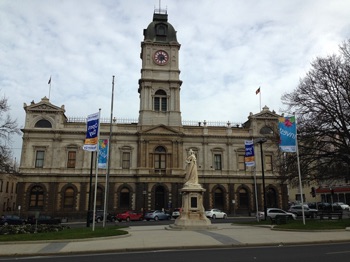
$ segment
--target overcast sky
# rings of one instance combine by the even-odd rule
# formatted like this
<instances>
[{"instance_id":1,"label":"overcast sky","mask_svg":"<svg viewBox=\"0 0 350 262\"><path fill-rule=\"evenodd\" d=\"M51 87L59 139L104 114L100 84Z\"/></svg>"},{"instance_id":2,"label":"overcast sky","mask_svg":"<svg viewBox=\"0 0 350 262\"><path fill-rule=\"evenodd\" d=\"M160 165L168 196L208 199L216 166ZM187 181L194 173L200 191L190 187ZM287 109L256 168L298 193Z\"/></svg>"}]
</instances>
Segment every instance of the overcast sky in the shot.
<instances>
[{"instance_id":1,"label":"overcast sky","mask_svg":"<svg viewBox=\"0 0 350 262\"><path fill-rule=\"evenodd\" d=\"M294 90L310 68L310 63L317 57L323 57L338 52L338 45L350 37L350 0L344 0L185 0L161 0L161 9L167 9L169 21L177 32L177 39L181 45L179 62L181 73L181 111L183 120L204 121L230 121L236 123L245 122L250 112L255 114L260 111L259 95L254 92L261 86L261 104L282 114L281 94ZM45 96L50 98L50 102L58 106L65 105L67 117L84 117L101 109L102 117L109 117L112 85L112 76L115 75L114 117L138 119L139 102L138 81L141 75L140 43L143 39L143 31L152 21L154 9L159 7L159 0L15 0L0 0L0 95L8 98L12 117L16 118L20 127L24 126L25 114L22 103L38 102ZM16 158L20 158L21 140L19 135L15 140L13 151ZM47 83L51 75L51 91Z\"/></svg>"}]
</instances>

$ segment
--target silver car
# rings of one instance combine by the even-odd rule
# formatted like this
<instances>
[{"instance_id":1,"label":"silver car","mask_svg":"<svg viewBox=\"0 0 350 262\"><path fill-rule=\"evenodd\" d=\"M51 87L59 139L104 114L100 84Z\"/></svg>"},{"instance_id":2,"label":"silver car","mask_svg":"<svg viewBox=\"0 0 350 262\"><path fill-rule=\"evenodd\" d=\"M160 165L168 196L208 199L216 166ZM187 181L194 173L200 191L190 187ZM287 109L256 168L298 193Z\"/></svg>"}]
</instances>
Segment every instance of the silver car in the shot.
<instances>
[{"instance_id":1,"label":"silver car","mask_svg":"<svg viewBox=\"0 0 350 262\"><path fill-rule=\"evenodd\" d=\"M147 212L144 217L147 221L152 220L158 221L159 220L170 220L171 218L172 217L168 214L162 211L158 210L153 210L148 212Z\"/></svg>"},{"instance_id":2,"label":"silver car","mask_svg":"<svg viewBox=\"0 0 350 262\"><path fill-rule=\"evenodd\" d=\"M295 220L297 216L294 214L290 212L287 212L281 209L277 208L268 208L267 211L267 217L269 217L271 219L275 219L277 215L278 216L287 216L287 217ZM264 220L265 219L265 215L264 211L260 211L259 210L258 215L259 218Z\"/></svg>"}]
</instances>

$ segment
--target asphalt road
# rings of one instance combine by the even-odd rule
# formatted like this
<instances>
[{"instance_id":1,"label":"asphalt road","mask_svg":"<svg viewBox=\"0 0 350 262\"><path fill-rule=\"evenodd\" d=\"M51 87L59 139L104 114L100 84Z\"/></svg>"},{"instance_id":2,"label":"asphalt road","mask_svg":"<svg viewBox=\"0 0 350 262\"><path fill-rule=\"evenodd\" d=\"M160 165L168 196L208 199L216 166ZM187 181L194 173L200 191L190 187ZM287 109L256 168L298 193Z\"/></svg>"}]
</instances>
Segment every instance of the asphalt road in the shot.
<instances>
[{"instance_id":1,"label":"asphalt road","mask_svg":"<svg viewBox=\"0 0 350 262\"><path fill-rule=\"evenodd\" d=\"M318 245L288 246L247 247L212 249L179 250L135 252L121 253L113 253L76 255L55 256L41 257L17 257L2 259L0 261L25 261L48 262L88 262L92 261L107 262L117 261L128 262L148 261L171 262L191 262L195 261L206 262L231 262L235 261L240 262L252 261L267 262L277 261L290 262L300 261L315 262L328 262L332 261L343 262L348 262L350 254L350 243L331 244Z\"/></svg>"}]
</instances>

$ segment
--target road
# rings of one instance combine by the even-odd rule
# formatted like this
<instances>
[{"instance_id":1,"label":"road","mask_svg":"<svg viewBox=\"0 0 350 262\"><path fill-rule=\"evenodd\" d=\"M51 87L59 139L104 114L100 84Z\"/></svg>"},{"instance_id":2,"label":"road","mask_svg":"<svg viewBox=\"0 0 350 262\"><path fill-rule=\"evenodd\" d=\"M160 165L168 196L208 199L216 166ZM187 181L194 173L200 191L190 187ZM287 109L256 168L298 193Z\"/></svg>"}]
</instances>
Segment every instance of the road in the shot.
<instances>
[{"instance_id":1,"label":"road","mask_svg":"<svg viewBox=\"0 0 350 262\"><path fill-rule=\"evenodd\" d=\"M175 219L170 219L172 220L160 220L156 221L152 220L148 221L145 220L141 221L133 221L125 222L127 221L117 222L107 222L106 224L107 226L111 225L132 226L144 226L157 224L158 225L165 225L174 224ZM255 221L255 217L229 217L226 219L214 219L216 220L211 219L212 224L219 223L234 223L246 221ZM86 226L86 222L81 221L79 222L73 222L63 223L71 227L79 227ZM99 223L95 223L95 226L101 226L104 224L101 222ZM92 223L90 223L91 228L92 227Z\"/></svg>"},{"instance_id":2,"label":"road","mask_svg":"<svg viewBox=\"0 0 350 262\"><path fill-rule=\"evenodd\" d=\"M190 250L179 250L135 252L121 253L88 254L82 255L51 256L47 257L23 257L0 259L0 261L25 261L48 262L88 262L92 261L107 262L117 261L128 262L148 261L185 262L191 262L195 261L206 262L235 262L233 261L242 262L250 261L267 262L277 261L290 262L300 261L315 262L328 262L333 261L342 262L349 261L350 251L350 243L328 244L321 245L287 246L246 247L232 248L210 249L204 250L200 249Z\"/></svg>"}]
</instances>

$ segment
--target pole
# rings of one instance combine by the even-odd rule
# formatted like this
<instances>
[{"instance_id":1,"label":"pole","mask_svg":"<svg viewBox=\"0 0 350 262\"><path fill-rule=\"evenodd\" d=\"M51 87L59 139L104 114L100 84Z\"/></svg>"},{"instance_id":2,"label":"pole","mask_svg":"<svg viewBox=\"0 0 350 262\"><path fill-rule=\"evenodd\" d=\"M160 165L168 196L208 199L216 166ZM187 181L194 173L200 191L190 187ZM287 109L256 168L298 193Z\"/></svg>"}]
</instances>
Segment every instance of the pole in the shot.
<instances>
[{"instance_id":1,"label":"pole","mask_svg":"<svg viewBox=\"0 0 350 262\"><path fill-rule=\"evenodd\" d=\"M296 128L296 140L295 138L296 144L295 142L296 146L297 161L298 169L299 185L299 189L301 200L302 212L303 222L304 226L306 224L305 219L304 203L303 196L302 184L301 175L300 163L299 158L298 142L297 135L298 137L297 130ZM295 118L295 122L296 120L297 121L296 117ZM297 126L297 122L296 121L296 126Z\"/></svg>"},{"instance_id":2,"label":"pole","mask_svg":"<svg viewBox=\"0 0 350 262\"><path fill-rule=\"evenodd\" d=\"M104 210L104 214L103 227L105 227L106 220L107 216L108 203L109 187L109 181L110 169L110 165L111 161L110 160L111 155L111 151L112 131L112 127L113 111L114 91L114 80L115 76L113 74L112 81L112 89L111 104L110 123L110 131L108 145L108 149L107 166L105 192Z\"/></svg>"},{"instance_id":3,"label":"pole","mask_svg":"<svg viewBox=\"0 0 350 262\"><path fill-rule=\"evenodd\" d=\"M94 152L91 152L91 158L90 173L89 190L88 205L87 220L86 227L90 227L90 218L92 214L91 213L91 200L92 184L92 178L93 162L93 156Z\"/></svg>"},{"instance_id":4,"label":"pole","mask_svg":"<svg viewBox=\"0 0 350 262\"><path fill-rule=\"evenodd\" d=\"M255 191L255 195L256 211L256 217L258 223L259 221L259 216L258 203L257 190L257 186L256 171L256 166L254 166L254 179Z\"/></svg>"},{"instance_id":5,"label":"pole","mask_svg":"<svg viewBox=\"0 0 350 262\"><path fill-rule=\"evenodd\" d=\"M96 163L95 180L95 185L94 200L94 204L93 215L92 220L93 218L93 224L92 231L96 230L95 229L95 224L96 210L97 192L98 174L98 162L99 148L97 144L96 155ZM101 109L99 109L98 118L98 128L97 141L99 144L100 126L100 121Z\"/></svg>"},{"instance_id":6,"label":"pole","mask_svg":"<svg viewBox=\"0 0 350 262\"><path fill-rule=\"evenodd\" d=\"M263 155L263 151L262 144L267 141L265 140L260 140L259 143L260 144L261 158L262 175L263 191L263 195L264 211L264 220L268 219L267 218L267 204L266 199L265 184L264 167Z\"/></svg>"}]
</instances>

